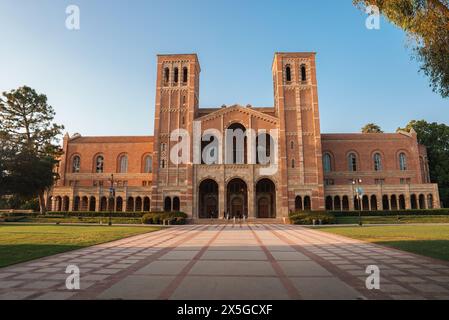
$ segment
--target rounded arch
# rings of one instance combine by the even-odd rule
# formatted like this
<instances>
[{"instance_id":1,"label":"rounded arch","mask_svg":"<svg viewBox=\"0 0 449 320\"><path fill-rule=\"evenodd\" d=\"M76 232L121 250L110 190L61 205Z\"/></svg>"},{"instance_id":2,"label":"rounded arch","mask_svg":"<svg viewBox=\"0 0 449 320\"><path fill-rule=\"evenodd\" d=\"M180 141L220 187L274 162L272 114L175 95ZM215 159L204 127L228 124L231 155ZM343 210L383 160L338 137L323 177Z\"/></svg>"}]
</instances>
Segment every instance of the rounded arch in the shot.
<instances>
[{"instance_id":1,"label":"rounded arch","mask_svg":"<svg viewBox=\"0 0 449 320\"><path fill-rule=\"evenodd\" d=\"M91 196L89 199L89 211L93 212L96 211L96 198L95 196Z\"/></svg>"},{"instance_id":2,"label":"rounded arch","mask_svg":"<svg viewBox=\"0 0 449 320\"><path fill-rule=\"evenodd\" d=\"M185 65L182 69L182 80L183 84L187 84L188 80L188 69Z\"/></svg>"},{"instance_id":3,"label":"rounded arch","mask_svg":"<svg viewBox=\"0 0 449 320\"><path fill-rule=\"evenodd\" d=\"M103 211L107 211L107 199L104 195L102 198L101 196L100 203L100 211L105 212Z\"/></svg>"},{"instance_id":4,"label":"rounded arch","mask_svg":"<svg viewBox=\"0 0 449 320\"><path fill-rule=\"evenodd\" d=\"M307 211L311 211L312 205L311 201L311 197L308 195L307 194L304 198L304 210Z\"/></svg>"},{"instance_id":5,"label":"rounded arch","mask_svg":"<svg viewBox=\"0 0 449 320\"><path fill-rule=\"evenodd\" d=\"M82 211L88 211L89 207L89 200L87 196L83 196L81 200L81 204L80 209Z\"/></svg>"},{"instance_id":6,"label":"rounded arch","mask_svg":"<svg viewBox=\"0 0 449 320\"><path fill-rule=\"evenodd\" d=\"M348 171L355 172L360 170L360 158L358 152L354 151L356 150L351 150L346 153L346 159Z\"/></svg>"},{"instance_id":7,"label":"rounded arch","mask_svg":"<svg viewBox=\"0 0 449 320\"><path fill-rule=\"evenodd\" d=\"M385 210L390 210L390 207L388 195L383 195L382 198L382 209Z\"/></svg>"},{"instance_id":8,"label":"rounded arch","mask_svg":"<svg viewBox=\"0 0 449 320\"><path fill-rule=\"evenodd\" d=\"M172 201L171 197L167 196L166 196L164 200L164 211L167 212L171 212L172 210Z\"/></svg>"},{"instance_id":9,"label":"rounded arch","mask_svg":"<svg viewBox=\"0 0 449 320\"><path fill-rule=\"evenodd\" d=\"M147 195L145 198L144 196L143 207L143 211L146 212L150 212L151 202L149 197Z\"/></svg>"},{"instance_id":10,"label":"rounded arch","mask_svg":"<svg viewBox=\"0 0 449 320\"><path fill-rule=\"evenodd\" d=\"M399 194L399 209L401 210L405 210L406 208L406 204L405 197L402 193L400 196Z\"/></svg>"},{"instance_id":11,"label":"rounded arch","mask_svg":"<svg viewBox=\"0 0 449 320\"><path fill-rule=\"evenodd\" d=\"M121 212L123 211L123 198L120 196L119 195L116 199L116 211Z\"/></svg>"},{"instance_id":12,"label":"rounded arch","mask_svg":"<svg viewBox=\"0 0 449 320\"><path fill-rule=\"evenodd\" d=\"M323 154L323 169L325 173L328 173L334 171L335 166L334 165L334 157L332 152L328 151L324 151Z\"/></svg>"},{"instance_id":13,"label":"rounded arch","mask_svg":"<svg viewBox=\"0 0 449 320\"><path fill-rule=\"evenodd\" d=\"M174 196L176 197L173 197L173 203L172 210L177 212L181 210L180 199L178 196Z\"/></svg>"},{"instance_id":14,"label":"rounded arch","mask_svg":"<svg viewBox=\"0 0 449 320\"><path fill-rule=\"evenodd\" d=\"M152 173L153 171L153 159L152 154L148 153L144 153L141 159L141 172L146 173Z\"/></svg>"},{"instance_id":15,"label":"rounded arch","mask_svg":"<svg viewBox=\"0 0 449 320\"><path fill-rule=\"evenodd\" d=\"M426 202L424 194L420 194L418 200L419 205L419 209L426 209Z\"/></svg>"},{"instance_id":16,"label":"rounded arch","mask_svg":"<svg viewBox=\"0 0 449 320\"><path fill-rule=\"evenodd\" d=\"M306 64L301 64L300 69L301 81L307 81L307 69Z\"/></svg>"},{"instance_id":17,"label":"rounded arch","mask_svg":"<svg viewBox=\"0 0 449 320\"><path fill-rule=\"evenodd\" d=\"M340 211L342 208L340 195L339 197L338 195L334 197L334 201L333 208L335 211Z\"/></svg>"},{"instance_id":18,"label":"rounded arch","mask_svg":"<svg viewBox=\"0 0 449 320\"><path fill-rule=\"evenodd\" d=\"M410 205L411 209L418 209L418 205L417 198L416 194L411 194L410 197Z\"/></svg>"},{"instance_id":19,"label":"rounded arch","mask_svg":"<svg viewBox=\"0 0 449 320\"><path fill-rule=\"evenodd\" d=\"M287 64L285 67L285 78L286 82L291 82L292 80L292 69L290 64Z\"/></svg>"},{"instance_id":20,"label":"rounded arch","mask_svg":"<svg viewBox=\"0 0 449 320\"><path fill-rule=\"evenodd\" d=\"M396 195L394 194L392 195L391 196L391 210L398 210L399 206L398 205L398 200Z\"/></svg>"},{"instance_id":21,"label":"rounded arch","mask_svg":"<svg viewBox=\"0 0 449 320\"><path fill-rule=\"evenodd\" d=\"M143 208L143 204L142 199L139 195L137 198L136 196L135 203L135 210L133 211L140 212L141 212Z\"/></svg>"},{"instance_id":22,"label":"rounded arch","mask_svg":"<svg viewBox=\"0 0 449 320\"><path fill-rule=\"evenodd\" d=\"M408 170L408 163L409 155L407 151L408 150L401 149L396 152L396 166L400 171L404 171Z\"/></svg>"},{"instance_id":23,"label":"rounded arch","mask_svg":"<svg viewBox=\"0 0 449 320\"><path fill-rule=\"evenodd\" d=\"M374 171L383 171L383 162L384 156L382 152L378 150L374 150L371 155L372 163L372 167Z\"/></svg>"},{"instance_id":24,"label":"rounded arch","mask_svg":"<svg viewBox=\"0 0 449 320\"><path fill-rule=\"evenodd\" d=\"M273 137L269 134L269 133L265 132L261 133L256 136L256 164L259 164L266 165L273 162L272 157L275 155L272 152L275 145ZM260 158L259 152L262 156L262 158Z\"/></svg>"},{"instance_id":25,"label":"rounded arch","mask_svg":"<svg viewBox=\"0 0 449 320\"><path fill-rule=\"evenodd\" d=\"M226 163L239 164L247 164L247 148L248 150L247 144L246 127L240 122L232 122L226 129L226 142L228 139L232 139L232 151L230 155L226 154Z\"/></svg>"},{"instance_id":26,"label":"rounded arch","mask_svg":"<svg viewBox=\"0 0 449 320\"><path fill-rule=\"evenodd\" d=\"M134 197L130 196L129 198L128 196L126 210L128 212L133 212L135 210L134 207Z\"/></svg>"},{"instance_id":27,"label":"rounded arch","mask_svg":"<svg viewBox=\"0 0 449 320\"><path fill-rule=\"evenodd\" d=\"M62 211L62 197L60 196L56 196L55 199L55 211L60 211L58 212Z\"/></svg>"},{"instance_id":28,"label":"rounded arch","mask_svg":"<svg viewBox=\"0 0 449 320\"><path fill-rule=\"evenodd\" d=\"M164 85L168 85L170 80L170 71L169 67L165 67L164 70Z\"/></svg>"},{"instance_id":29,"label":"rounded arch","mask_svg":"<svg viewBox=\"0 0 449 320\"><path fill-rule=\"evenodd\" d=\"M369 197L367 195L363 195L362 200L362 208L364 211L368 211L370 209L369 204Z\"/></svg>"},{"instance_id":30,"label":"rounded arch","mask_svg":"<svg viewBox=\"0 0 449 320\"><path fill-rule=\"evenodd\" d=\"M116 172L119 173L127 173L128 171L128 154L126 153L120 153L117 157Z\"/></svg>"},{"instance_id":31,"label":"rounded arch","mask_svg":"<svg viewBox=\"0 0 449 320\"><path fill-rule=\"evenodd\" d=\"M302 197L299 195L298 194L295 198L295 210L298 211L302 211L303 209L303 204Z\"/></svg>"},{"instance_id":32,"label":"rounded arch","mask_svg":"<svg viewBox=\"0 0 449 320\"><path fill-rule=\"evenodd\" d=\"M198 191L199 196L198 198L199 218L218 218L219 214L218 210L219 200L219 188L218 184L214 179L210 178L204 178L199 184L199 193Z\"/></svg>"},{"instance_id":33,"label":"rounded arch","mask_svg":"<svg viewBox=\"0 0 449 320\"><path fill-rule=\"evenodd\" d=\"M326 196L325 202L325 206L326 210L333 210L333 201L332 196Z\"/></svg>"},{"instance_id":34,"label":"rounded arch","mask_svg":"<svg viewBox=\"0 0 449 320\"><path fill-rule=\"evenodd\" d=\"M71 166L71 172L74 173L78 173L80 172L81 164L81 155L78 153L76 153L71 156L71 162L70 160Z\"/></svg>"},{"instance_id":35,"label":"rounded arch","mask_svg":"<svg viewBox=\"0 0 449 320\"><path fill-rule=\"evenodd\" d=\"M227 193L227 214L231 217L235 217L240 218L247 215L248 211L248 190L247 183L241 178L234 178L229 180L226 187Z\"/></svg>"},{"instance_id":36,"label":"rounded arch","mask_svg":"<svg viewBox=\"0 0 449 320\"><path fill-rule=\"evenodd\" d=\"M105 158L103 153L98 153L95 155L94 156L92 161L93 165L92 172L97 173L103 173L104 171Z\"/></svg>"},{"instance_id":37,"label":"rounded arch","mask_svg":"<svg viewBox=\"0 0 449 320\"><path fill-rule=\"evenodd\" d=\"M370 207L371 211L377 211L378 209L377 200L377 196L375 195L371 195L370 200Z\"/></svg>"},{"instance_id":38,"label":"rounded arch","mask_svg":"<svg viewBox=\"0 0 449 320\"><path fill-rule=\"evenodd\" d=\"M276 218L276 186L274 182L270 179L266 178L260 178L256 184L256 218Z\"/></svg>"},{"instance_id":39,"label":"rounded arch","mask_svg":"<svg viewBox=\"0 0 449 320\"><path fill-rule=\"evenodd\" d=\"M342 209L345 211L349 211L350 207L349 206L349 197L346 195L345 194L342 198Z\"/></svg>"}]
</instances>

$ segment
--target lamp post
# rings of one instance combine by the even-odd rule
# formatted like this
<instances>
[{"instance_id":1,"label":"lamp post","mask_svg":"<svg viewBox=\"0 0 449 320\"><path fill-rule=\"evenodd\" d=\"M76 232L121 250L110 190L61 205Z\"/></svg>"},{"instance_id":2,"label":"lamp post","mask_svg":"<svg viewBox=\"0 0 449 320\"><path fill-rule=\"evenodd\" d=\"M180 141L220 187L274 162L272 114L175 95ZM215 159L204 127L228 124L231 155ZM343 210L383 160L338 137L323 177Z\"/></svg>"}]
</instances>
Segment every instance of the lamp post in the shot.
<instances>
[{"instance_id":1,"label":"lamp post","mask_svg":"<svg viewBox=\"0 0 449 320\"><path fill-rule=\"evenodd\" d=\"M360 187L356 187L355 189L358 202L359 206L359 226L362 226L362 215L361 217L362 207L361 198L363 194L363 189ZM355 185L359 185L363 182L362 181L361 179L354 179L352 182L353 186Z\"/></svg>"},{"instance_id":2,"label":"lamp post","mask_svg":"<svg viewBox=\"0 0 449 320\"><path fill-rule=\"evenodd\" d=\"M115 193L114 180L114 176L115 175L111 174L110 182L109 197L109 203L113 203L112 204L113 207L115 204ZM112 224L112 212L114 209L112 206L109 211L109 221L108 223L110 227Z\"/></svg>"}]
</instances>

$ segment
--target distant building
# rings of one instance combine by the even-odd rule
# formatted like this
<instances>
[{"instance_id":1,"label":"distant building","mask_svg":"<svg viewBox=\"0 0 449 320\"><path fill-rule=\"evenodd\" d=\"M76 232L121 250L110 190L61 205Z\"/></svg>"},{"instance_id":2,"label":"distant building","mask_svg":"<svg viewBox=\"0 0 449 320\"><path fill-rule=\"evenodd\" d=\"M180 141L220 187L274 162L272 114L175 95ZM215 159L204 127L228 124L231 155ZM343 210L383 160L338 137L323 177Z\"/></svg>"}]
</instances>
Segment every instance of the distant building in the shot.
<instances>
[{"instance_id":1,"label":"distant building","mask_svg":"<svg viewBox=\"0 0 449 320\"><path fill-rule=\"evenodd\" d=\"M311 210L358 210L361 203L362 210L439 208L439 197L437 185L430 183L426 148L418 144L415 132L356 134L321 134L320 129L315 57L315 53L276 53L273 62L274 107L263 108L237 105L214 108L199 108L200 65L196 54L158 55L154 136L140 137L101 137L65 136L63 145L64 153L59 166L60 179L51 194L50 209L56 211L184 211L194 218L203 218L246 215L250 218L282 218L292 211ZM249 161L250 149L260 142L258 136L255 141L248 134L241 147L232 139L231 154L226 164L193 163L193 151L198 145L203 151L209 144L198 137L189 142L191 152L188 163L175 164L169 157L177 141L170 141L170 134L177 129L183 129L191 138L200 123L200 133L209 132L223 133L227 129L240 129L244 132L267 130L264 134L276 148L266 145L266 156L276 157L278 167L274 174L264 174L259 170L265 165ZM115 197L110 199L110 174L114 174ZM223 142L215 154L217 158L226 156ZM360 202L355 198L357 188L363 188L363 195ZM278 139L273 139L270 129L278 132ZM239 160L237 154L244 155Z\"/></svg>"}]
</instances>

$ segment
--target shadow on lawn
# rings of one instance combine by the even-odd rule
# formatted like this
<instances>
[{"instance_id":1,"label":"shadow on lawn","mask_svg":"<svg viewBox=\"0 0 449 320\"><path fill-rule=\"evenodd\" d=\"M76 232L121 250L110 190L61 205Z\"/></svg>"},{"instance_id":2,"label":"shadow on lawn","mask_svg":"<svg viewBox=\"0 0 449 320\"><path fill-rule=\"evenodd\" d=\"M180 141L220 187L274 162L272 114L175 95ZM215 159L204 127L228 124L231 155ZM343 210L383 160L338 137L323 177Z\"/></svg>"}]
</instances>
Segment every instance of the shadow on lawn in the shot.
<instances>
[{"instance_id":1,"label":"shadow on lawn","mask_svg":"<svg viewBox=\"0 0 449 320\"><path fill-rule=\"evenodd\" d=\"M65 252L82 248L86 246L74 245L62 245L40 244L12 244L10 245L0 245L0 268L23 262L29 261L35 259L47 256Z\"/></svg>"},{"instance_id":2,"label":"shadow on lawn","mask_svg":"<svg viewBox=\"0 0 449 320\"><path fill-rule=\"evenodd\" d=\"M449 240L406 240L402 241L377 241L373 243L381 245L392 247L397 249L410 252L421 255L443 260L449 261Z\"/></svg>"}]
</instances>

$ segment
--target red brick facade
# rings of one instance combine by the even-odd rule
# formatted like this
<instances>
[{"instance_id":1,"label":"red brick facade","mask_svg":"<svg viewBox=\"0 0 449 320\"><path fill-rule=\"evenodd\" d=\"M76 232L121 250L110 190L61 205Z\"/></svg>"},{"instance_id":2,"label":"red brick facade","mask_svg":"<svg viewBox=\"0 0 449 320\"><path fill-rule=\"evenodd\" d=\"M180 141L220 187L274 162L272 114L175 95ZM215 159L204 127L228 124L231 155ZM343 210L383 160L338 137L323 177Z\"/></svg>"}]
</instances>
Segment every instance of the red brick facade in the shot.
<instances>
[{"instance_id":1,"label":"red brick facade","mask_svg":"<svg viewBox=\"0 0 449 320\"><path fill-rule=\"evenodd\" d=\"M418 144L415 133L373 134L321 134L320 128L315 57L315 53L276 53L273 62L274 107L264 108L238 105L204 109L199 107L200 64L195 54L158 56L154 137L83 137L79 135L64 138L64 154L58 167L60 179L51 194L50 206L52 210L141 211L182 210L194 218L202 218L245 215L251 218L281 218L296 210L351 210L358 209L359 202L354 200L355 188L362 187L364 194L361 203L363 209L428 208L439 207L438 186L429 182L428 165L425 147ZM228 129L241 128L247 135L243 149L244 161L239 163L235 154L231 162L218 161L210 165L195 161L195 152L203 149L205 144L194 133L210 134L220 141L220 136ZM276 132L277 148L273 148L278 170L268 175L261 170L264 166L248 160L256 142L249 133L256 131ZM171 139L171 134L180 128L189 139L188 162L173 163L170 153L182 138ZM221 138L223 143L216 147L216 158L227 159L225 138ZM110 197L111 177L113 173L115 197Z\"/></svg>"}]
</instances>

